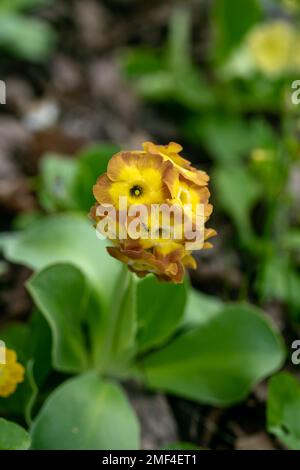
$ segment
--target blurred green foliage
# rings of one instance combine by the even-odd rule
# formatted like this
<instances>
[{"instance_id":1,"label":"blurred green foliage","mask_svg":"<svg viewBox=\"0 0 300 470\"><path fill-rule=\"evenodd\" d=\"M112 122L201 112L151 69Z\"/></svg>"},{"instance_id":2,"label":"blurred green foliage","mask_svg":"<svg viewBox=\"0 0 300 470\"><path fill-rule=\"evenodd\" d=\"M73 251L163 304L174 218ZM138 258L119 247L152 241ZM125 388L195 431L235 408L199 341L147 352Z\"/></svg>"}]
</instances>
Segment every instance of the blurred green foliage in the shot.
<instances>
[{"instance_id":1,"label":"blurred green foliage","mask_svg":"<svg viewBox=\"0 0 300 470\"><path fill-rule=\"evenodd\" d=\"M244 400L257 383L278 371L284 364L286 349L283 338L263 309L268 301L282 302L288 312L287 322L297 333L300 321L300 247L299 208L290 184L291 173L299 161L299 109L290 105L291 72L270 77L256 70L242 75L239 68L235 69L235 53L241 50L249 32L256 25L267 20L259 0L221 0L214 3L210 27L212 36L206 57L195 60L192 45L192 17L188 6L181 5L173 10L168 37L163 48L131 47L122 58L124 72L142 98L153 106L171 105L172 115L182 140L204 158L192 163L211 166L212 190L218 220L232 227L232 243L244 264L244 283L239 296L242 301L226 302L216 296L210 296L193 289L188 282L179 286L158 283L151 275L139 281L106 254L106 242L97 238L87 215L93 203L92 187L99 175L105 172L109 158L118 150L114 145L100 144L83 150L76 157L48 154L43 158L36 186L41 211L16 220L16 231L2 238L1 244L6 260L27 266L35 272L26 285L37 309L27 325L9 325L0 335L8 346L16 350L21 361L26 367L26 379L10 399L0 399L0 410L11 414L28 425L34 449L126 449L140 447L139 424L121 382L133 378L150 389L174 394L200 403L227 406ZM299 384L291 374L279 373L270 379L266 428L289 447L299 449ZM12 13L23 21L23 8L36 5L38 1L4 2L2 18ZM0 422L0 446L29 446L20 429L10 428L11 443L1 444L1 428L11 426ZM49 387L46 379L54 372L58 375L59 387ZM299 26L299 16L296 11L292 21ZM254 308L248 299L259 305ZM269 0L272 5L282 3Z\"/></svg>"},{"instance_id":2,"label":"blurred green foliage","mask_svg":"<svg viewBox=\"0 0 300 470\"><path fill-rule=\"evenodd\" d=\"M6 420L0 417L0 450L27 450L30 446L30 438L27 432L23 428L16 424L12 422Z\"/></svg>"},{"instance_id":3,"label":"blurred green foliage","mask_svg":"<svg viewBox=\"0 0 300 470\"><path fill-rule=\"evenodd\" d=\"M249 29L256 23L262 19L262 11L261 2L258 0L245 0L242 2L236 2L236 0L219 0L214 3L213 16L215 32L215 55L218 60L222 60L227 57L236 47L237 44L242 40Z\"/></svg>"},{"instance_id":4,"label":"blurred green foliage","mask_svg":"<svg viewBox=\"0 0 300 470\"><path fill-rule=\"evenodd\" d=\"M0 4L0 48L8 53L19 57L23 59L35 62L45 61L53 49L55 38L54 32L48 23L37 17L29 16L25 11L44 5L52 0L2 0Z\"/></svg>"},{"instance_id":5,"label":"blurred green foliage","mask_svg":"<svg viewBox=\"0 0 300 470\"><path fill-rule=\"evenodd\" d=\"M44 157L41 164L40 177L38 184L39 188L38 194L40 202L47 212L54 212L62 210L80 210L88 212L94 202L94 198L91 189L95 183L98 176L106 171L108 162L112 155L119 150L116 146L107 144L107 145L92 146L84 150L74 159L67 156L48 154Z\"/></svg>"},{"instance_id":6,"label":"blurred green foliage","mask_svg":"<svg viewBox=\"0 0 300 470\"><path fill-rule=\"evenodd\" d=\"M207 61L200 67L192 61L191 40L191 19L189 8L179 7L172 16L167 44L162 51L137 48L127 50L122 59L124 70L142 97L154 103L179 104L176 122L183 137L208 155L213 165L212 180L213 192L217 205L232 221L236 229L241 249L249 253L252 266L256 267L256 292L261 302L274 299L281 300L288 304L293 319L299 320L299 302L298 287L300 282L299 263L294 255L299 252L299 246L292 248L285 241L298 230L295 225L293 196L290 192L289 179L295 165L299 160L298 123L299 109L291 104L291 83L296 77L288 73L269 77L257 72L250 72L242 76L230 66L232 55L242 44L251 28L266 21L261 1L249 0L245 3L228 0L215 1L211 19L212 40ZM253 223L254 210L260 208L260 220ZM299 13L295 10L294 23L300 24ZM178 83L182 84L186 95L182 95L178 87ZM278 6L278 2L270 0L269 6ZM162 72L169 79L159 80ZM194 77L192 85L186 76ZM201 165L201 160L194 162Z\"/></svg>"},{"instance_id":7,"label":"blurred green foliage","mask_svg":"<svg viewBox=\"0 0 300 470\"><path fill-rule=\"evenodd\" d=\"M119 263L107 256L103 243L96 237L85 216L68 214L45 217L12 237L8 237L4 245L6 257L12 261L24 264L39 271L29 280L28 289L37 306L47 322L52 334L52 367L60 372L81 374L77 379L73 379L51 394L33 423L32 434L34 448L77 448L78 436L67 431L75 427L88 431L89 407L98 405L94 400L106 400L98 409L111 406L119 412L109 414L113 429L119 429L120 434L112 440L106 433L106 415L98 423L90 443L83 440L81 445L95 448L126 447L137 446L135 426L124 425L129 420L135 420L120 390L107 394L106 387L116 387L108 382L99 382L99 389L95 386L96 375L85 375L90 368L100 371L105 376L118 378L135 377L152 389L165 390L201 402L225 405L239 401L247 395L254 384L280 367L285 356L281 338L259 310L245 304L223 305L189 288L159 283L151 277L138 281L128 272L120 271ZM19 352L20 335L16 335L15 344L12 336L9 344ZM58 432L56 414L64 416L63 425ZM82 401L77 399L78 393L90 405L82 407ZM163 321L159 319L163 307ZM118 425L124 415L125 422ZM208 304L211 312L206 315ZM80 413L75 411L80 404ZM19 391L26 386L21 384ZM39 378L35 375L36 385Z\"/></svg>"}]
</instances>

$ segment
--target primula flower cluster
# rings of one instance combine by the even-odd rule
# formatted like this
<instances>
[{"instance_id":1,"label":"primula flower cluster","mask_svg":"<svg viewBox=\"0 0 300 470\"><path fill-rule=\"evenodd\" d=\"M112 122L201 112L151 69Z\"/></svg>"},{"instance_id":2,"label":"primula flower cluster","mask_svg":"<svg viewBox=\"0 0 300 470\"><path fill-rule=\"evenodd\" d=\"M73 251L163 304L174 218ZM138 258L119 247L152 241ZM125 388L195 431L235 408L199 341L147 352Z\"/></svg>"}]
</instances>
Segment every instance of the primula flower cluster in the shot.
<instances>
[{"instance_id":1,"label":"primula flower cluster","mask_svg":"<svg viewBox=\"0 0 300 470\"><path fill-rule=\"evenodd\" d=\"M7 397L15 392L16 388L19 383L23 382L24 378L24 368L21 364L17 362L17 356L14 350L6 349L5 352L5 364L0 363L0 397Z\"/></svg>"},{"instance_id":2,"label":"primula flower cluster","mask_svg":"<svg viewBox=\"0 0 300 470\"><path fill-rule=\"evenodd\" d=\"M90 215L97 224L103 219L103 215L99 215L99 208L109 204L115 209L119 226L121 218L120 198L127 197L129 209L142 205L150 210L151 206L164 204L168 207L174 207L183 211L184 215L189 221L195 233L202 231L202 244L200 248L210 248L211 244L207 240L216 234L215 230L205 228L204 225L211 215L213 208L209 201L210 193L207 186L209 178L205 171L200 171L193 167L190 162L179 155L182 150L180 145L172 142L165 146L156 145L150 142L145 142L141 151L123 151L116 154L112 157L108 164L107 172L99 177L93 188L93 193L97 202L91 210ZM185 268L196 268L196 262L192 254L193 250L187 243L186 235L183 229L176 230L176 237L165 236L165 232L171 228L165 226L163 217L159 216L159 222L154 229L151 217L147 211L147 216L142 225L141 235L137 237L132 235L128 227L125 228L125 236L120 237L115 229L105 234L111 241L113 245L107 248L110 255L128 265L129 269L142 278L149 273L155 274L158 279L178 283L182 282ZM202 217L200 225L196 218L197 204L202 206ZM175 217L171 222L174 228L177 222ZM147 236L151 231L152 237Z\"/></svg>"}]
</instances>

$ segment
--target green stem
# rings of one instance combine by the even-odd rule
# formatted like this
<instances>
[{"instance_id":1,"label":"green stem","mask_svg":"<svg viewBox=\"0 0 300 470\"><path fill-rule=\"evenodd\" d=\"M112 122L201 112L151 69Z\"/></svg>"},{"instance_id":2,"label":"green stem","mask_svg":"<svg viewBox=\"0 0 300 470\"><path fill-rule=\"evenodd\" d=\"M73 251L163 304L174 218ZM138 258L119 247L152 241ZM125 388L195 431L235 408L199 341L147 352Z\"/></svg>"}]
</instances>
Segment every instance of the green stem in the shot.
<instances>
[{"instance_id":1,"label":"green stem","mask_svg":"<svg viewBox=\"0 0 300 470\"><path fill-rule=\"evenodd\" d=\"M101 367L102 371L110 371L110 368L123 369L123 366L116 361L118 354L118 346L120 342L120 335L124 326L124 302L131 278L127 266L123 266L120 275L116 284L117 291L115 296L112 300L111 308L109 313L103 350L102 365ZM126 364L126 358L124 354L124 360Z\"/></svg>"}]
</instances>

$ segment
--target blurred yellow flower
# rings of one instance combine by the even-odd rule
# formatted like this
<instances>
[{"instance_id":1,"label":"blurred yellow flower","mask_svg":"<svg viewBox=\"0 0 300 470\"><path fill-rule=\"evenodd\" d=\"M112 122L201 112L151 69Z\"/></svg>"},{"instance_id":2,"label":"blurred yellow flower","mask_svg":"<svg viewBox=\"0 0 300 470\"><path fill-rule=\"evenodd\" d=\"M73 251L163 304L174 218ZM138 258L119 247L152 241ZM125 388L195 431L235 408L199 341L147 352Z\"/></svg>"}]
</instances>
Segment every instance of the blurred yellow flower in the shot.
<instances>
[{"instance_id":1,"label":"blurred yellow flower","mask_svg":"<svg viewBox=\"0 0 300 470\"><path fill-rule=\"evenodd\" d=\"M254 149L251 154L251 160L255 162L265 162L274 160L274 153L272 150L268 149L260 148L256 148L258 149Z\"/></svg>"},{"instance_id":2,"label":"blurred yellow flower","mask_svg":"<svg viewBox=\"0 0 300 470\"><path fill-rule=\"evenodd\" d=\"M298 10L300 5L299 4L299 0L282 0L282 3L285 8L289 11L293 13L297 11Z\"/></svg>"},{"instance_id":3,"label":"blurred yellow flower","mask_svg":"<svg viewBox=\"0 0 300 470\"><path fill-rule=\"evenodd\" d=\"M180 155L182 148L179 144L172 142L165 146L156 145L150 142L144 142L143 150L120 152L112 157L108 165L107 172L99 177L93 189L96 203L90 212L91 218L96 222L98 231L106 236L114 245L107 249L110 255L128 265L129 269L142 278L149 273L155 274L160 280L178 283L182 282L186 268L196 268L196 262L192 255L193 250L212 247L207 240L217 233L212 229L206 229L204 225L211 215L213 208L209 201L210 193L207 187L209 178L206 173L193 167L190 162ZM107 230L99 229L99 224L105 221L109 226ZM126 198L128 205L125 210L119 199ZM144 213L143 217L136 218L133 209ZM113 209L104 214L103 208L109 206ZM137 219L140 226L137 234ZM116 223L111 226L114 218Z\"/></svg>"},{"instance_id":4,"label":"blurred yellow flower","mask_svg":"<svg viewBox=\"0 0 300 470\"><path fill-rule=\"evenodd\" d=\"M247 43L250 56L256 68L266 75L273 76L279 75L285 73L293 67L295 50L297 43L296 31L288 22L281 20L276 20L268 23L256 26L249 34L247 38Z\"/></svg>"},{"instance_id":5,"label":"blurred yellow flower","mask_svg":"<svg viewBox=\"0 0 300 470\"><path fill-rule=\"evenodd\" d=\"M292 64L291 64L295 70L296 71L300 71L300 33L297 33L295 41L295 44L293 48L292 60Z\"/></svg>"},{"instance_id":6,"label":"blurred yellow flower","mask_svg":"<svg viewBox=\"0 0 300 470\"><path fill-rule=\"evenodd\" d=\"M23 382L24 378L24 368L21 364L17 362L17 356L14 350L6 349L5 354L6 364L0 364L0 397L7 397L15 392L16 388L19 383Z\"/></svg>"}]
</instances>

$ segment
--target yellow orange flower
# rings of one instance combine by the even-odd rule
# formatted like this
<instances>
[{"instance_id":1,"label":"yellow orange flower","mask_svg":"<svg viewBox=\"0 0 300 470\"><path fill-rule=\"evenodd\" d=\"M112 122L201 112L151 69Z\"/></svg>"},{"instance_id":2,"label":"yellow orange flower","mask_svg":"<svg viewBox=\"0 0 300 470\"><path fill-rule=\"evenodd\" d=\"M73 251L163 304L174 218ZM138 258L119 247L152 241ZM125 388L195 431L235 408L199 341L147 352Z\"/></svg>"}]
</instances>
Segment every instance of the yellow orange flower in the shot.
<instances>
[{"instance_id":1,"label":"yellow orange flower","mask_svg":"<svg viewBox=\"0 0 300 470\"><path fill-rule=\"evenodd\" d=\"M110 255L128 265L129 269L140 277L143 277L148 274L151 273L155 274L158 279L168 281L172 281L175 283L181 283L184 273L184 267L182 261L184 251L183 246L174 244L174 245L169 246L167 251L162 250L157 247L154 248L153 252L141 249L137 250L125 250L121 248L113 247L109 247L107 248Z\"/></svg>"},{"instance_id":2,"label":"yellow orange flower","mask_svg":"<svg viewBox=\"0 0 300 470\"><path fill-rule=\"evenodd\" d=\"M97 225L97 230L112 242L113 246L108 247L109 254L124 263L140 277L152 272L158 279L177 283L182 282L185 268L196 268L196 262L192 255L193 250L212 247L207 240L217 233L212 229L206 229L204 225L211 215L213 208L209 201L210 193L207 186L210 177L203 171L198 170L179 154L183 150L180 145L172 142L165 146L156 145L150 142L145 142L142 150L119 152L111 158L106 173L100 176L93 188L93 193L97 202L90 211L90 215ZM121 205L120 198L126 198L126 206ZM185 225L186 221L190 222L187 231ZM144 216L135 217L138 212ZM98 228L102 221L106 224ZM154 208L159 210L153 212Z\"/></svg>"},{"instance_id":3,"label":"yellow orange flower","mask_svg":"<svg viewBox=\"0 0 300 470\"><path fill-rule=\"evenodd\" d=\"M183 209L186 215L190 217L193 222L196 216L197 206L201 205L203 211L204 221L208 220L213 210L213 206L208 203L210 195L210 193L207 186L200 186L193 183L190 183L186 180L179 178L176 187L176 191L173 192L174 196L170 203L177 205Z\"/></svg>"},{"instance_id":4,"label":"yellow orange flower","mask_svg":"<svg viewBox=\"0 0 300 470\"><path fill-rule=\"evenodd\" d=\"M173 165L177 170L179 175L181 175L189 181L199 185L207 185L209 178L207 174L203 171L198 170L192 166L190 162L179 155L179 153L183 150L182 146L176 143L172 142L165 146L161 145L156 145L150 142L146 142L142 145L145 151L152 155L159 155L163 157L165 161L171 161Z\"/></svg>"},{"instance_id":5,"label":"yellow orange flower","mask_svg":"<svg viewBox=\"0 0 300 470\"><path fill-rule=\"evenodd\" d=\"M169 193L166 185L166 181L171 178L172 168L171 164L156 156L148 154L142 156L133 152L120 152L112 157L108 165L107 173L99 177L96 184L93 189L94 196L99 203L103 204L105 203L112 204L119 209L119 196L126 196L128 200L129 204L150 204L159 203L165 200Z\"/></svg>"},{"instance_id":6,"label":"yellow orange flower","mask_svg":"<svg viewBox=\"0 0 300 470\"><path fill-rule=\"evenodd\" d=\"M0 364L0 397L7 397L15 392L16 388L19 383L23 382L24 378L24 367L17 362L17 356L14 350L6 349L5 352L6 364Z\"/></svg>"}]
</instances>

